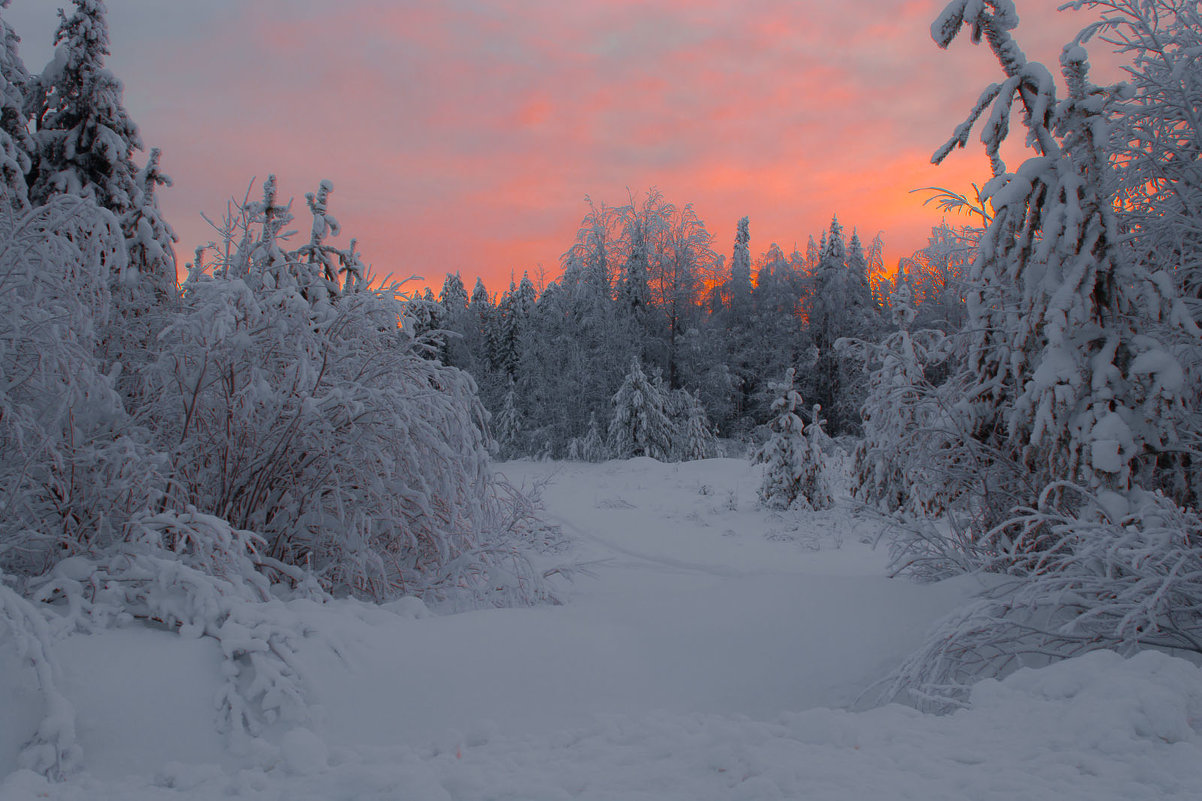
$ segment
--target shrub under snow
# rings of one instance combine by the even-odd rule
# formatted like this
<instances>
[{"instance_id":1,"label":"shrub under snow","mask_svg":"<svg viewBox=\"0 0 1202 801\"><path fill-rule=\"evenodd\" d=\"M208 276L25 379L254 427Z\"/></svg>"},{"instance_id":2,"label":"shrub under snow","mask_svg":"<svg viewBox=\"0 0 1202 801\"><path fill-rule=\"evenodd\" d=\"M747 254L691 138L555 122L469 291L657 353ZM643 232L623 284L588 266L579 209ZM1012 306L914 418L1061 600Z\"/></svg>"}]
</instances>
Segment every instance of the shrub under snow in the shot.
<instances>
[{"instance_id":1,"label":"shrub under snow","mask_svg":"<svg viewBox=\"0 0 1202 801\"><path fill-rule=\"evenodd\" d=\"M148 377L155 391L160 446L172 455L176 487L189 504L262 537L264 556L312 572L327 590L378 599L413 593L446 600L467 593L490 594L487 563L502 541L481 406L469 375L425 357L425 345L400 323L405 310L396 286L368 289L354 252L327 246L324 236L338 227L327 211L328 183L309 201L315 224L309 243L287 252L279 233L291 218L286 207L277 205L272 179L261 202L243 207L228 221L217 261L194 266L183 288L183 308L161 336L161 352Z\"/></svg>"}]
</instances>

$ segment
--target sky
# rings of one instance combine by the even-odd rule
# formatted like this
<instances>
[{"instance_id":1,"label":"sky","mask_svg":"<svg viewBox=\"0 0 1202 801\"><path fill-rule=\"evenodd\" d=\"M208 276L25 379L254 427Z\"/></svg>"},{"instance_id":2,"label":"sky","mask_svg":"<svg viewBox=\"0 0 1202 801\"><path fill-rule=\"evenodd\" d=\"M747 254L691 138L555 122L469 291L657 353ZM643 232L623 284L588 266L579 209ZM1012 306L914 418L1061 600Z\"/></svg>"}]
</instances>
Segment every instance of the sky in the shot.
<instances>
[{"instance_id":1,"label":"sky","mask_svg":"<svg viewBox=\"0 0 1202 801\"><path fill-rule=\"evenodd\" d=\"M335 188L330 207L378 277L422 276L437 289L445 273L459 271L469 285L480 275L494 293L527 270L537 280L553 280L586 210L585 197L616 206L654 186L676 205L691 203L728 259L738 219L749 215L753 255L775 242L787 251L820 234L834 214L867 241L880 232L889 264L921 247L940 214L917 189L934 185L964 190L988 177L988 163L978 143L935 168L928 161L999 71L988 50L960 37L946 53L935 46L928 31L944 0L447 0L420 2L377 0L107 0L112 54L108 64L125 86L125 102L148 147L162 148L164 169L175 181L159 199L179 238L180 265L215 234L201 215L219 218L229 201L274 172L300 218L306 193L328 178ZM1058 0L1019 0L1018 40L1030 57L1055 67L1062 44L1092 18L1089 12L1057 12ZM15 0L3 14L22 37L21 53L31 71L40 70L50 57L57 5L53 0Z\"/></svg>"}]
</instances>

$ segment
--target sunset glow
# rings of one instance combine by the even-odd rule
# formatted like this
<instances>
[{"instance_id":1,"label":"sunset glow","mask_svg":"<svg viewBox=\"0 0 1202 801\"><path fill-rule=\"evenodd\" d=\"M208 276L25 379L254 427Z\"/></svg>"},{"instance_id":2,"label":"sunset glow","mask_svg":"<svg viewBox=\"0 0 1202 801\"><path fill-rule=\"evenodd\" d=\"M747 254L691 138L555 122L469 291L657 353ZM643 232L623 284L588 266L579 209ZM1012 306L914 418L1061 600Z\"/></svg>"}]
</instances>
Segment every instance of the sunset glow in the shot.
<instances>
[{"instance_id":1,"label":"sunset glow","mask_svg":"<svg viewBox=\"0 0 1202 801\"><path fill-rule=\"evenodd\" d=\"M147 145L163 148L165 169L176 182L160 199L180 238L180 263L212 235L200 213L219 214L227 198L243 193L251 179L277 173L283 192L300 199L324 177L335 183L332 209L379 275L424 275L437 286L446 271L461 271L469 286L479 274L494 292L525 271L553 278L585 210L584 196L615 204L654 185L675 204L693 203L721 251L729 254L737 219L749 215L755 256L776 242L787 252L824 228L833 212L867 241L882 232L888 265L922 245L940 214L910 190L935 184L962 190L986 177L987 163L978 148L956 154L940 169L927 162L997 72L988 52L959 40L946 54L933 45L928 30L940 0L824 2L771 0L508 2L389 3L367 0L323 4L277 0L164 3L153 0L109 0L113 70L125 83L125 99ZM1023 4L1018 36L1033 57L1054 65L1061 46L1087 19L1043 0ZM49 58L54 4L41 0L14 0L7 17L23 36L22 53L33 70Z\"/></svg>"}]
</instances>

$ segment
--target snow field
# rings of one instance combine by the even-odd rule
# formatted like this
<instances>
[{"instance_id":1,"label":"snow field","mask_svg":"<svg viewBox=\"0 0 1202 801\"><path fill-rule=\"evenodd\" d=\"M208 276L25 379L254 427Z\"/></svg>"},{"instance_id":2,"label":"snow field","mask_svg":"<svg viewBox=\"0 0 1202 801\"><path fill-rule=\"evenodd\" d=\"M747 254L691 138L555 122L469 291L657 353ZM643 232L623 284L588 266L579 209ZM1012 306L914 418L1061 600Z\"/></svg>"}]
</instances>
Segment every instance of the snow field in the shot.
<instances>
[{"instance_id":1,"label":"snow field","mask_svg":"<svg viewBox=\"0 0 1202 801\"><path fill-rule=\"evenodd\" d=\"M1202 671L1185 661L1149 652L1129 660L1104 652L977 685L971 708L942 718L894 705L860 713L843 709L919 642L926 628L972 593L971 579L925 586L884 578L884 555L861 541L876 538L875 523L850 513L845 499L824 513L770 513L756 507L757 472L739 459L673 464L638 459L597 465L517 462L501 466L513 482L552 481L543 489L548 515L575 544L546 560L586 562L595 575L565 587L563 606L433 615L412 598L382 609L352 602L288 604L318 634L301 648L300 663L312 706L311 718L285 722L234 750L214 727L219 658L215 643L137 627L59 641L64 691L76 706L85 770L58 785L15 767L15 753L37 720L36 699L21 668L0 653L0 698L6 699L0 734L0 801L111 799L533 799L1105 799L1197 798L1202 774Z\"/></svg>"}]
</instances>

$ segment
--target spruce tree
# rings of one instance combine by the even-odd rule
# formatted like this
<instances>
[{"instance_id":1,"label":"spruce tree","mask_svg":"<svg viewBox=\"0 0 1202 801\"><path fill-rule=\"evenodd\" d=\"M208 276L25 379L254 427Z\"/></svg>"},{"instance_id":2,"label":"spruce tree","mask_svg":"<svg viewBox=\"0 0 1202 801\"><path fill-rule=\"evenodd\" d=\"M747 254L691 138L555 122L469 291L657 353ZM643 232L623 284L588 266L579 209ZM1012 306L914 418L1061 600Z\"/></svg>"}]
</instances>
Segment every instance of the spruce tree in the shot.
<instances>
[{"instance_id":1,"label":"spruce tree","mask_svg":"<svg viewBox=\"0 0 1202 801\"><path fill-rule=\"evenodd\" d=\"M833 217L829 230L824 237L825 244L817 269L808 277L804 307L806 320L805 341L809 349L811 363L805 373L805 386L811 399L820 403L829 415L833 433L858 432L863 380L862 365L838 351L836 345L841 338L852 337L871 339L879 332L879 317L866 276L866 264L858 237L854 233L850 252L844 239L842 225Z\"/></svg>"},{"instance_id":2,"label":"spruce tree","mask_svg":"<svg viewBox=\"0 0 1202 801\"><path fill-rule=\"evenodd\" d=\"M55 58L38 79L32 98L37 154L30 189L30 201L40 205L56 194L70 194L92 199L120 219L135 208L138 191L133 152L142 146L137 128L122 104L122 84L103 66L110 51L105 5L102 0L73 0L74 12L59 11Z\"/></svg>"},{"instance_id":3,"label":"spruce tree","mask_svg":"<svg viewBox=\"0 0 1202 801\"><path fill-rule=\"evenodd\" d=\"M730 307L733 320L745 320L750 311L752 287L751 282L751 270L749 218L744 216L739 222L732 256L729 283Z\"/></svg>"},{"instance_id":4,"label":"spruce tree","mask_svg":"<svg viewBox=\"0 0 1202 801\"><path fill-rule=\"evenodd\" d=\"M772 434L767 442L753 454L753 463L764 465L764 474L759 493L762 504L771 509L821 510L832 507L833 500L823 467L823 458L817 443L807 438L804 424L796 412L803 399L794 388L794 369L786 370L784 381L770 385L777 395L772 405L773 421L769 424Z\"/></svg>"},{"instance_id":5,"label":"spruce tree","mask_svg":"<svg viewBox=\"0 0 1202 801\"><path fill-rule=\"evenodd\" d=\"M1113 93L1089 82L1087 53L1079 43L1068 44L1060 60L1068 95L1061 100L1046 70L1027 61L1010 34L1018 19L1010 1L951 2L932 29L938 44L945 48L965 24L984 35L1005 73L1006 82L988 87L969 118L934 156L937 162L966 141L973 123L992 106L982 137L995 174L982 190L996 211L973 262L968 299L968 390L961 406L970 417L974 438L993 459L994 474L987 481L1002 496L992 515L1009 516L1011 506L1037 503L1043 488L1050 488L1049 502L1068 501L1062 481L1097 491L1127 493L1135 485L1156 486L1159 456L1177 448L1176 424L1181 417L1181 368L1169 349L1153 336L1161 320L1192 328L1168 281L1159 279L1125 247L1116 221L1117 186L1108 162ZM999 155L1007 134L1010 110L1016 101L1026 109L1023 121L1036 154L1011 174Z\"/></svg>"},{"instance_id":6,"label":"spruce tree","mask_svg":"<svg viewBox=\"0 0 1202 801\"><path fill-rule=\"evenodd\" d=\"M688 461L714 458L719 455L718 443L703 405L698 394L684 393L687 400L686 411L683 421L678 430L677 437L678 445L676 449L681 460Z\"/></svg>"},{"instance_id":7,"label":"spruce tree","mask_svg":"<svg viewBox=\"0 0 1202 801\"><path fill-rule=\"evenodd\" d=\"M154 147L150 153L146 164L138 173L136 179L135 205L122 221L128 250L128 273L123 283L147 283L161 303L176 295L176 264L174 245L178 239L159 208L156 191L159 186L171 186L171 179L160 171L160 150Z\"/></svg>"},{"instance_id":8,"label":"spruce tree","mask_svg":"<svg viewBox=\"0 0 1202 801\"><path fill-rule=\"evenodd\" d=\"M645 456L664 461L670 461L672 453L673 429L666 410L666 399L660 388L645 375L639 360L636 356L622 385L612 399L614 414L609 427L608 446L613 457L626 459L638 456Z\"/></svg>"},{"instance_id":9,"label":"spruce tree","mask_svg":"<svg viewBox=\"0 0 1202 801\"><path fill-rule=\"evenodd\" d=\"M0 187L7 205L15 210L28 207L28 174L31 170L36 146L29 132L26 108L26 98L31 78L18 54L19 37L1 16L0 19ZM9 6L10 0L0 0L0 13Z\"/></svg>"}]
</instances>

